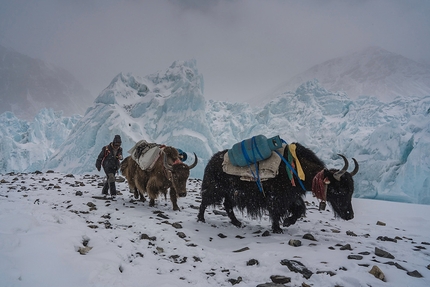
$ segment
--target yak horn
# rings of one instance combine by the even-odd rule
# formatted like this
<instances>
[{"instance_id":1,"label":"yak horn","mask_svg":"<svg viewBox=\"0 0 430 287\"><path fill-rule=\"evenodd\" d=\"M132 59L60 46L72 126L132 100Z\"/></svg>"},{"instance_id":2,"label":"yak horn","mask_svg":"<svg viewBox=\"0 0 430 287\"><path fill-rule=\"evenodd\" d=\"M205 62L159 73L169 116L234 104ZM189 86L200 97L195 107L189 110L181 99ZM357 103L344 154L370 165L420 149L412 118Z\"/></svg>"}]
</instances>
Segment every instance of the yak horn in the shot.
<instances>
[{"instance_id":1,"label":"yak horn","mask_svg":"<svg viewBox=\"0 0 430 287\"><path fill-rule=\"evenodd\" d=\"M354 162L355 166L354 170L349 174L352 176L353 176L357 173L359 169L359 165L355 158L352 158Z\"/></svg>"},{"instance_id":2,"label":"yak horn","mask_svg":"<svg viewBox=\"0 0 430 287\"><path fill-rule=\"evenodd\" d=\"M194 152L195 159L193 163L193 164L190 165L189 168L190 169L194 168L196 166L198 162L198 158L196 154Z\"/></svg>"},{"instance_id":3,"label":"yak horn","mask_svg":"<svg viewBox=\"0 0 430 287\"><path fill-rule=\"evenodd\" d=\"M168 164L167 160L167 156L164 152L164 160L163 162L164 166L166 169L171 171L172 170L172 166Z\"/></svg>"},{"instance_id":4,"label":"yak horn","mask_svg":"<svg viewBox=\"0 0 430 287\"><path fill-rule=\"evenodd\" d=\"M337 154L343 158L344 162L345 163L343 168L337 172L333 174L333 177L338 181L340 181L341 176L347 171L348 167L349 166L348 161L344 155L339 154Z\"/></svg>"}]
</instances>

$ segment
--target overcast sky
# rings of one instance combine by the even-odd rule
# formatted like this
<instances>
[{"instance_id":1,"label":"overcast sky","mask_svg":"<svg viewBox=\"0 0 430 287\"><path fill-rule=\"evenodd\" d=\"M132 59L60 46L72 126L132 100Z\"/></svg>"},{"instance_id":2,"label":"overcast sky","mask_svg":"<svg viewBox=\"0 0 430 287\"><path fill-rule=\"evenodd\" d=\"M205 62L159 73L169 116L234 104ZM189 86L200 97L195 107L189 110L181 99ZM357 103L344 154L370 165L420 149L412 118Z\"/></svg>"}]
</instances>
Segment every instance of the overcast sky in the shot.
<instances>
[{"instance_id":1,"label":"overcast sky","mask_svg":"<svg viewBox=\"0 0 430 287\"><path fill-rule=\"evenodd\" d=\"M371 45L375 45L418 61L430 63L430 0L300 0L295 1L269 0L55 0L0 0L0 44L21 53L47 61L70 71L96 97L119 72L144 76L166 69L176 60L196 59L199 72L203 74L205 83L204 95L208 99L242 101L266 93L291 77L321 62L357 51Z\"/></svg>"}]
</instances>

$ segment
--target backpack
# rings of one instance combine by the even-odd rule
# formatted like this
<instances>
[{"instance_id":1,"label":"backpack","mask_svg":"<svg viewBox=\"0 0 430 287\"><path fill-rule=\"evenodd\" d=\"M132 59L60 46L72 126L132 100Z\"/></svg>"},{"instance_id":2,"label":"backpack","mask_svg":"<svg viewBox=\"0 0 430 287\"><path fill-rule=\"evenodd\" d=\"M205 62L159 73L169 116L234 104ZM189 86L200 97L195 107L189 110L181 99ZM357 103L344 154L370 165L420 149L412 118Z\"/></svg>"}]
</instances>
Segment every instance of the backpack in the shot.
<instances>
[{"instance_id":1,"label":"backpack","mask_svg":"<svg viewBox=\"0 0 430 287\"><path fill-rule=\"evenodd\" d=\"M110 154L110 151L108 147L110 145L108 145L104 147L105 149L104 157L103 158L101 162L101 166L103 166L104 161L106 157Z\"/></svg>"}]
</instances>

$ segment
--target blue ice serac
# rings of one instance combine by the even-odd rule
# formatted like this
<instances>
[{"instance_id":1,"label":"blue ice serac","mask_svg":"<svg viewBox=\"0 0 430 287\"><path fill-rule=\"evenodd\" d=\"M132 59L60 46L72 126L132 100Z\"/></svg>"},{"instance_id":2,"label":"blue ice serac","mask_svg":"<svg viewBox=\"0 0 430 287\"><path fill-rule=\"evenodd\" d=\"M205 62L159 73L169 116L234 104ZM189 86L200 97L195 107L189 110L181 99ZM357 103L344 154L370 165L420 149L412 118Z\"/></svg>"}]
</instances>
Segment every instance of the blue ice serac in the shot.
<instances>
[{"instance_id":1,"label":"blue ice serac","mask_svg":"<svg viewBox=\"0 0 430 287\"><path fill-rule=\"evenodd\" d=\"M268 158L270 157L273 151L282 147L282 142L279 135L269 138L267 138L263 135L258 135L251 138L247 139L235 144L232 148L228 150L228 155L231 163L235 166L241 166L241 167L249 165Z\"/></svg>"}]
</instances>

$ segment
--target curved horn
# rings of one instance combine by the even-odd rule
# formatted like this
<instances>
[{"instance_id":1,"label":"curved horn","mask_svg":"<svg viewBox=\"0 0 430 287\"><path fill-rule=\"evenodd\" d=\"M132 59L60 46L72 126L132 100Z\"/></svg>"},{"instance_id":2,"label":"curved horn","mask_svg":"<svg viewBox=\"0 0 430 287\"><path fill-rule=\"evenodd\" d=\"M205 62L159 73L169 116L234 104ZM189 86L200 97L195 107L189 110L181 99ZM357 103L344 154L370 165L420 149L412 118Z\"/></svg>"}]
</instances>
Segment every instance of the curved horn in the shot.
<instances>
[{"instance_id":1,"label":"curved horn","mask_svg":"<svg viewBox=\"0 0 430 287\"><path fill-rule=\"evenodd\" d=\"M353 176L357 173L359 169L359 165L355 158L352 158L354 162L355 166L354 170L349 174L352 176Z\"/></svg>"},{"instance_id":2,"label":"curved horn","mask_svg":"<svg viewBox=\"0 0 430 287\"><path fill-rule=\"evenodd\" d=\"M337 172L333 174L333 177L338 181L340 181L341 176L347 171L348 167L349 166L348 161L344 155L340 154L337 154L343 158L344 162L345 163L343 168Z\"/></svg>"},{"instance_id":3,"label":"curved horn","mask_svg":"<svg viewBox=\"0 0 430 287\"><path fill-rule=\"evenodd\" d=\"M195 157L195 159L193 163L193 165L192 163L189 167L190 170L196 166L198 162L198 158L196 154L194 153L193 153Z\"/></svg>"},{"instance_id":4,"label":"curved horn","mask_svg":"<svg viewBox=\"0 0 430 287\"><path fill-rule=\"evenodd\" d=\"M171 171L172 170L172 166L168 164L167 160L167 156L164 152L163 155L164 153L163 164L166 169Z\"/></svg>"}]
</instances>

